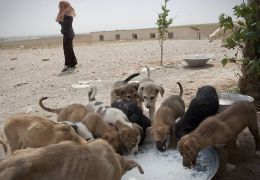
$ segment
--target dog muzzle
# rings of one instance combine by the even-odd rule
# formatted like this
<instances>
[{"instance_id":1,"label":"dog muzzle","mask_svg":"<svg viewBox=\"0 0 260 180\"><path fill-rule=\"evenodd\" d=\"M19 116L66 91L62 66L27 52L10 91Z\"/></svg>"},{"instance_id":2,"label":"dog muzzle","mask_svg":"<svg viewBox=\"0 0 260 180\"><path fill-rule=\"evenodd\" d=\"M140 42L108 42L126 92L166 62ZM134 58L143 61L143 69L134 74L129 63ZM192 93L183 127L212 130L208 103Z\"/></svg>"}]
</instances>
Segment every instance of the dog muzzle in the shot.
<instances>
[{"instance_id":1,"label":"dog muzzle","mask_svg":"<svg viewBox=\"0 0 260 180\"><path fill-rule=\"evenodd\" d=\"M166 142L162 143L160 142L156 142L156 146L159 151L165 151L166 149Z\"/></svg>"}]
</instances>

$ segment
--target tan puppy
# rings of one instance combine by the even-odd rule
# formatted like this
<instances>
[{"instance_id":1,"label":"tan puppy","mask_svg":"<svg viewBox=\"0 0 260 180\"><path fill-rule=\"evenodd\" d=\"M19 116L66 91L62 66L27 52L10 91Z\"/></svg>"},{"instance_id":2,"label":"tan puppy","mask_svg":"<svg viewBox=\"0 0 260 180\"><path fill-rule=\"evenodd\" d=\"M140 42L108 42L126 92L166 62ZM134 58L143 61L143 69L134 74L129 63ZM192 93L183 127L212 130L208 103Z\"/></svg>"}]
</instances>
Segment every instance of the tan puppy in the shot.
<instances>
[{"instance_id":1,"label":"tan puppy","mask_svg":"<svg viewBox=\"0 0 260 180\"><path fill-rule=\"evenodd\" d=\"M89 113L92 112L92 111L85 106L80 104L72 104L65 107L64 108L54 109L49 108L43 105L42 101L48 99L48 97L43 97L39 100L39 104L42 109L49 112L56 113L57 115L57 121L75 120L80 120Z\"/></svg>"},{"instance_id":2,"label":"tan puppy","mask_svg":"<svg viewBox=\"0 0 260 180\"><path fill-rule=\"evenodd\" d=\"M178 144L179 149L181 154L183 158L183 165L187 167L191 167L195 165L197 156L200 150L208 146L218 144L225 144L228 146L229 160L230 162L233 158L231 156L235 154L236 144L236 140L239 133L247 127L254 137L256 150L259 151L260 149L260 145L257 122L257 116L256 111L254 107L251 103L244 101L234 103L229 107L220 113L214 116L208 118L203 121L193 132L182 137Z\"/></svg>"},{"instance_id":3,"label":"tan puppy","mask_svg":"<svg viewBox=\"0 0 260 180\"><path fill-rule=\"evenodd\" d=\"M180 88L180 94L179 96L175 95L172 95L165 100L163 102L156 112L154 118L151 128L151 134L156 143L156 146L158 150L163 151L166 149L166 144L168 140L168 137L170 137L170 141L169 148L176 148L177 142L176 143L175 130L175 122L177 118L182 116L184 114L185 110L185 105L183 100L182 99L183 89L180 83L178 81L177 85L178 84Z\"/></svg>"},{"instance_id":4,"label":"tan puppy","mask_svg":"<svg viewBox=\"0 0 260 180\"><path fill-rule=\"evenodd\" d=\"M135 167L137 167L140 173L144 174L142 167L135 161L126 159L116 154L112 148L103 140L96 140L83 145L79 145L72 142L65 142L40 148L19 150L8 156L4 159L0 160L0 179L7 179L32 180L60 180L58 179L67 180L120 180L125 173Z\"/></svg>"},{"instance_id":5,"label":"tan puppy","mask_svg":"<svg viewBox=\"0 0 260 180\"><path fill-rule=\"evenodd\" d=\"M164 90L164 88L160 85L154 82L150 77L150 70L146 65L147 71L147 78L142 79L139 83L138 96L139 97L138 102L139 105L138 105L142 110L142 102L144 102L145 107L149 109L149 119L152 120L153 120L153 118L155 110L155 106L158 95L159 92L163 98Z\"/></svg>"},{"instance_id":6,"label":"tan puppy","mask_svg":"<svg viewBox=\"0 0 260 180\"><path fill-rule=\"evenodd\" d=\"M116 121L114 125L118 130L119 132L119 136L120 140L123 145L123 146L128 153L137 153L139 148L139 144L141 140L141 134L143 130L142 129L138 124L134 123L130 123L130 125L127 125L129 124L124 122L118 121Z\"/></svg>"},{"instance_id":7,"label":"tan puppy","mask_svg":"<svg viewBox=\"0 0 260 180\"><path fill-rule=\"evenodd\" d=\"M0 145L1 143L6 154L7 152L7 146L1 138L0 141Z\"/></svg>"},{"instance_id":8,"label":"tan puppy","mask_svg":"<svg viewBox=\"0 0 260 180\"><path fill-rule=\"evenodd\" d=\"M139 84L134 82L130 83L128 83L130 80L139 75L141 75L138 73L136 73L129 76L129 77L122 81L119 81L113 84L111 92L111 105L116 101L119 99L127 101L131 101L137 103L137 93Z\"/></svg>"},{"instance_id":9,"label":"tan puppy","mask_svg":"<svg viewBox=\"0 0 260 180\"><path fill-rule=\"evenodd\" d=\"M17 114L10 117L5 120L4 127L4 131L11 148L11 152L19 149L23 149L29 147L35 148L40 147L46 146L68 140L73 141L80 144L84 144L86 141L82 138L76 134L72 127L66 124L57 123L47 119L34 115L23 113L21 114Z\"/></svg>"}]
</instances>

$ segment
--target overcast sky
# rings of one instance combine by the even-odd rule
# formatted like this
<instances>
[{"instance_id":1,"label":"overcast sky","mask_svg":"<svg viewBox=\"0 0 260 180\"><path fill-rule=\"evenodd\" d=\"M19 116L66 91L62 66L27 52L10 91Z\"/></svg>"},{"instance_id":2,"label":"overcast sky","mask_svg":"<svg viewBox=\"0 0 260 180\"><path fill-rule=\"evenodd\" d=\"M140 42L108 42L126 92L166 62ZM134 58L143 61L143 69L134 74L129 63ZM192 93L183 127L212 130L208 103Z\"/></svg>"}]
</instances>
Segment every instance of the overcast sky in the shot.
<instances>
[{"instance_id":1,"label":"overcast sky","mask_svg":"<svg viewBox=\"0 0 260 180\"><path fill-rule=\"evenodd\" d=\"M161 11L161 5L164 0L70 0L70 1L75 10L77 15L74 20L73 26L76 33L86 33L96 31L100 31L120 29L128 29L149 28L156 27L155 23L159 12ZM58 11L58 6L59 0L0 0L0 20L1 24L0 33L0 37L27 36L50 35L60 34L60 25L54 21ZM233 12L232 8L236 5L239 4L244 0L171 0L168 4L168 9L170 9L170 17L174 17L174 25L197 24L218 22L218 17L220 13L225 13L231 16Z\"/></svg>"}]
</instances>

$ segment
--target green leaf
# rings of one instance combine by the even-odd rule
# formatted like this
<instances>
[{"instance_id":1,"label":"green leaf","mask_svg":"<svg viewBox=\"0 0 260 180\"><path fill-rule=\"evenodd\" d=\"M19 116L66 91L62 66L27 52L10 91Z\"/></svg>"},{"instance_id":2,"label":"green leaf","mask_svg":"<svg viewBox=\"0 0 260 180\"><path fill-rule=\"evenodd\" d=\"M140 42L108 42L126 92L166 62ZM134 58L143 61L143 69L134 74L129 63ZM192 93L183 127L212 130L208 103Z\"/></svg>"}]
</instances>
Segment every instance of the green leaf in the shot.
<instances>
[{"instance_id":1,"label":"green leaf","mask_svg":"<svg viewBox=\"0 0 260 180\"><path fill-rule=\"evenodd\" d=\"M223 67L227 65L226 64L230 61L229 60L228 58L224 58L224 60L223 58L221 62L223 66Z\"/></svg>"},{"instance_id":2,"label":"green leaf","mask_svg":"<svg viewBox=\"0 0 260 180\"><path fill-rule=\"evenodd\" d=\"M226 43L225 47L229 49L234 49L232 48L236 47L237 44L236 43L233 39L232 37L229 37L224 40Z\"/></svg>"}]
</instances>

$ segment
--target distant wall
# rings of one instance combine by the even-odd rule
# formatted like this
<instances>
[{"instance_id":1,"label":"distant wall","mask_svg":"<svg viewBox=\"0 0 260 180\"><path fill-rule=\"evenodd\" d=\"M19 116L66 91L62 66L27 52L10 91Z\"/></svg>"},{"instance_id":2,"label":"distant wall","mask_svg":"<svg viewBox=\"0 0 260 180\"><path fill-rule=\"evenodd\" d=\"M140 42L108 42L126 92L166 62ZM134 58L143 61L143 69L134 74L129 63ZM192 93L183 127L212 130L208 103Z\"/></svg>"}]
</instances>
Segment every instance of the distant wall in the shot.
<instances>
[{"instance_id":1,"label":"distant wall","mask_svg":"<svg viewBox=\"0 0 260 180\"><path fill-rule=\"evenodd\" d=\"M105 41L124 40L141 40L154 39L159 36L157 34L157 29L139 29L137 30L121 30L111 31L95 32L91 33L92 38L92 42L101 41ZM152 35L152 39L151 37Z\"/></svg>"},{"instance_id":2,"label":"distant wall","mask_svg":"<svg viewBox=\"0 0 260 180\"><path fill-rule=\"evenodd\" d=\"M158 32L157 28L148 28L150 29L146 29L124 30L106 31L96 32L92 32L91 35L91 40L92 42L105 41L128 40L142 40L157 39L158 37ZM193 25L177 26L173 26L168 28L168 39L182 39L187 40L194 39L192 40L203 39L208 39L209 35L213 32L218 28L218 23L214 23L212 24L203 24Z\"/></svg>"},{"instance_id":3,"label":"distant wall","mask_svg":"<svg viewBox=\"0 0 260 180\"><path fill-rule=\"evenodd\" d=\"M74 37L74 42L78 43L85 42L91 42L92 36L91 38L91 34L76 34L75 39Z\"/></svg>"}]
</instances>

